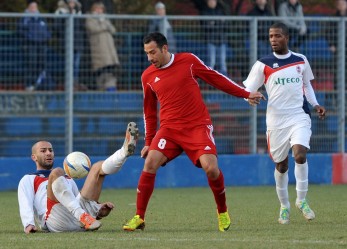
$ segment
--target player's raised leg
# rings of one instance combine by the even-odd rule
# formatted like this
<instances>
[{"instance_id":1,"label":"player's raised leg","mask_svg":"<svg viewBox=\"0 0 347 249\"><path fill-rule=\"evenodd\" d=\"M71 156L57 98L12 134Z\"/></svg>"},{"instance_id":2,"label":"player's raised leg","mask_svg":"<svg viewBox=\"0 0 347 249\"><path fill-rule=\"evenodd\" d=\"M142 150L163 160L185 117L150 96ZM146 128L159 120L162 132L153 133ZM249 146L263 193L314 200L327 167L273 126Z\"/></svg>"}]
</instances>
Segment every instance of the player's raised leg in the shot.
<instances>
[{"instance_id":1,"label":"player's raised leg","mask_svg":"<svg viewBox=\"0 0 347 249\"><path fill-rule=\"evenodd\" d=\"M134 153L139 135L139 131L135 122L130 122L127 126L125 136L125 140L123 146L105 160L94 163L87 177L83 187L81 191L81 196L88 200L98 201L100 196L104 179L106 175L114 174L118 172L122 167L126 161L128 157Z\"/></svg>"},{"instance_id":2,"label":"player's raised leg","mask_svg":"<svg viewBox=\"0 0 347 249\"><path fill-rule=\"evenodd\" d=\"M83 226L86 230L94 230L98 229L102 224L85 211L81 206L79 202L76 198L75 194L78 193L78 189L71 189L74 187L69 183L65 177L65 171L61 168L57 168L53 169L50 175L47 190L47 197L50 202L55 203L61 203L76 219L80 221Z\"/></svg>"}]
</instances>

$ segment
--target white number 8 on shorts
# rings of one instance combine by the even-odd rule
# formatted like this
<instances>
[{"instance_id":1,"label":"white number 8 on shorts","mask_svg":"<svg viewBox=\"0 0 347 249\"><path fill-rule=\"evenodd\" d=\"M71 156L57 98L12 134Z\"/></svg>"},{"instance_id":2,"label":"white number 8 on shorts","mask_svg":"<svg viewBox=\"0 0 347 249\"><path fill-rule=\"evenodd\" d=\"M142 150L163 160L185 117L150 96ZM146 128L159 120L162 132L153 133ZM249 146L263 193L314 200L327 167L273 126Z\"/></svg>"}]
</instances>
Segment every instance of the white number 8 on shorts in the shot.
<instances>
[{"instance_id":1,"label":"white number 8 on shorts","mask_svg":"<svg viewBox=\"0 0 347 249\"><path fill-rule=\"evenodd\" d=\"M158 146L160 149L164 149L166 144L166 140L164 139L160 139L158 145Z\"/></svg>"}]
</instances>

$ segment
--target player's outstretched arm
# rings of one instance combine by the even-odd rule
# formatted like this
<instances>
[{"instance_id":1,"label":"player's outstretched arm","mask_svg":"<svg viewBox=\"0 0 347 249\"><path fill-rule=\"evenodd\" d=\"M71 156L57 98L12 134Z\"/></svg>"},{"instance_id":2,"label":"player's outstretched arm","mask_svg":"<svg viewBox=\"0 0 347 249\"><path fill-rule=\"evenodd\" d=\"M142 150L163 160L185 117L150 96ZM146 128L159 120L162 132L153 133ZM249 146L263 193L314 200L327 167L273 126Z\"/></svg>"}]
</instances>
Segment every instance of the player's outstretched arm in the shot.
<instances>
[{"instance_id":1,"label":"player's outstretched arm","mask_svg":"<svg viewBox=\"0 0 347 249\"><path fill-rule=\"evenodd\" d=\"M324 107L319 105L316 105L314 108L318 114L320 119L324 119L325 117L326 111Z\"/></svg>"}]
</instances>

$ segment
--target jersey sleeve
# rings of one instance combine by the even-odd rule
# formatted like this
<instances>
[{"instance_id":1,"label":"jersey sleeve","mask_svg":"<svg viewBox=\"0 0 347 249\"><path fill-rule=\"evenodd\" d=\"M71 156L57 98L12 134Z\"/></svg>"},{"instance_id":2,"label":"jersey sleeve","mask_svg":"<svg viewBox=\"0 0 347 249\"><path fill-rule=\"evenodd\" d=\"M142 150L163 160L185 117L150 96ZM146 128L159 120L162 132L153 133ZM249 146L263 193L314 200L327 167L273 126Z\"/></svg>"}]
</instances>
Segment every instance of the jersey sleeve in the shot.
<instances>
[{"instance_id":1,"label":"jersey sleeve","mask_svg":"<svg viewBox=\"0 0 347 249\"><path fill-rule=\"evenodd\" d=\"M315 79L314 78L312 70L308 61L306 58L307 57L304 57L305 65L305 69L303 73L303 83L304 93L306 97L308 102L314 107L314 106L319 105L314 92L313 88L311 84L311 80Z\"/></svg>"},{"instance_id":2,"label":"jersey sleeve","mask_svg":"<svg viewBox=\"0 0 347 249\"><path fill-rule=\"evenodd\" d=\"M155 135L157 128L157 103L158 103L156 95L149 84L147 84L144 77L142 77L142 81L143 93L144 94L143 99L144 103L143 104L144 117L145 131L145 146L149 146L151 142Z\"/></svg>"},{"instance_id":3,"label":"jersey sleeve","mask_svg":"<svg viewBox=\"0 0 347 249\"><path fill-rule=\"evenodd\" d=\"M225 76L218 72L205 65L198 57L191 53L192 57L192 63L193 61L191 68L192 75L197 78L199 78L206 82L208 84L224 92L237 97L244 98L248 98L250 93L236 83L231 80Z\"/></svg>"},{"instance_id":4,"label":"jersey sleeve","mask_svg":"<svg viewBox=\"0 0 347 249\"><path fill-rule=\"evenodd\" d=\"M257 61L253 66L247 78L243 83L246 88L247 91L252 92L257 91L265 82L265 76L264 71L265 65L259 61Z\"/></svg>"},{"instance_id":5,"label":"jersey sleeve","mask_svg":"<svg viewBox=\"0 0 347 249\"><path fill-rule=\"evenodd\" d=\"M29 175L25 175L20 181L18 187L18 199L20 216L24 230L25 232L25 228L30 224L36 226L35 224L34 203L34 197L35 193L34 190L33 181Z\"/></svg>"}]
</instances>

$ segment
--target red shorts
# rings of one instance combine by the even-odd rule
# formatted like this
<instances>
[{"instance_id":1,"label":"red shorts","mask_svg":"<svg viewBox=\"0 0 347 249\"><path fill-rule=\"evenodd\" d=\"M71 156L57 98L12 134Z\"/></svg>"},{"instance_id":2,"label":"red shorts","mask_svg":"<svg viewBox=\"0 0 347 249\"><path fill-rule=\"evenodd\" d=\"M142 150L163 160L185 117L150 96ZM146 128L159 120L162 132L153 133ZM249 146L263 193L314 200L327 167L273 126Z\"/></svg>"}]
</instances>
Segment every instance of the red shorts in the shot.
<instances>
[{"instance_id":1,"label":"red shorts","mask_svg":"<svg viewBox=\"0 0 347 249\"><path fill-rule=\"evenodd\" d=\"M169 162L178 156L184 151L190 159L197 167L201 167L199 157L204 154L212 154L217 155L216 147L213 136L213 125L203 125L192 128L175 129L169 128L160 128L157 132L151 143L149 150L156 150L162 152L168 159Z\"/></svg>"}]
</instances>

